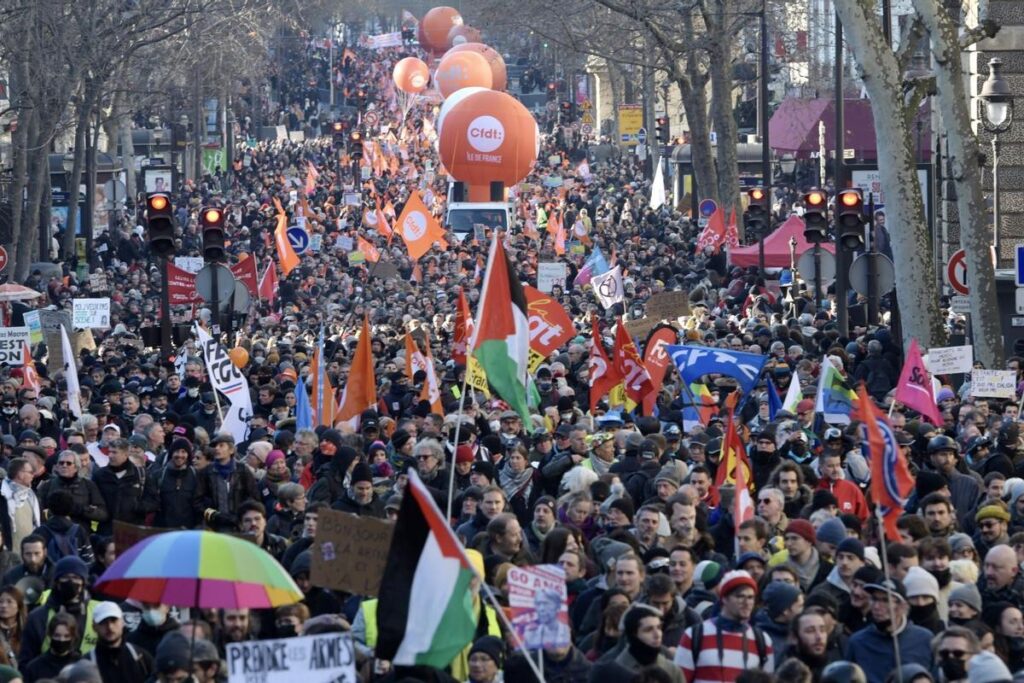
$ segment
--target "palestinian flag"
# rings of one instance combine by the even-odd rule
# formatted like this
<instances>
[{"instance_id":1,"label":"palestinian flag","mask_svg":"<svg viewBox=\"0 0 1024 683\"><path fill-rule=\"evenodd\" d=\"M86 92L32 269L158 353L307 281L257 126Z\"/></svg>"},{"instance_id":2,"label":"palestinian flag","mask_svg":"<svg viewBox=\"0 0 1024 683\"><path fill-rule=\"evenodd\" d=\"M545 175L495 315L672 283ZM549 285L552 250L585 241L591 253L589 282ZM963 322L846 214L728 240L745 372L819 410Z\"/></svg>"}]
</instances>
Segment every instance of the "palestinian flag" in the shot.
<instances>
[{"instance_id":1,"label":"palestinian flag","mask_svg":"<svg viewBox=\"0 0 1024 683\"><path fill-rule=\"evenodd\" d=\"M527 303L521 283L513 276L514 270L503 248L496 232L491 247L473 336L470 346L472 356L476 358L482 367L492 388L519 414L525 424L531 424L527 397L528 377L529 338Z\"/></svg>"},{"instance_id":2,"label":"palestinian flag","mask_svg":"<svg viewBox=\"0 0 1024 683\"><path fill-rule=\"evenodd\" d=\"M378 614L379 633L376 656L400 666L424 665L444 669L472 641L476 628L470 585L473 574L469 561L434 500L414 470L411 470L392 539L379 593Z\"/></svg>"}]
</instances>

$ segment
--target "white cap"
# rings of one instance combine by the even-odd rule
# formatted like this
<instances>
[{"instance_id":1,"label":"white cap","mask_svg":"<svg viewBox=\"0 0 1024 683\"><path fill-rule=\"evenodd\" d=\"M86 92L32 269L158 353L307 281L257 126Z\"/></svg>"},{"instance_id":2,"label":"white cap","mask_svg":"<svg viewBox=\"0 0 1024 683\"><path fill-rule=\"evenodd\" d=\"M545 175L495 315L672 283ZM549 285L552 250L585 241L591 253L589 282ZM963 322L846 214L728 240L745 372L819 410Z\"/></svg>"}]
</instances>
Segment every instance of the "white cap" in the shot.
<instances>
[{"instance_id":1,"label":"white cap","mask_svg":"<svg viewBox=\"0 0 1024 683\"><path fill-rule=\"evenodd\" d=\"M106 601L99 604L93 611L93 623L99 624L110 618L123 619L123 612L116 602Z\"/></svg>"}]
</instances>

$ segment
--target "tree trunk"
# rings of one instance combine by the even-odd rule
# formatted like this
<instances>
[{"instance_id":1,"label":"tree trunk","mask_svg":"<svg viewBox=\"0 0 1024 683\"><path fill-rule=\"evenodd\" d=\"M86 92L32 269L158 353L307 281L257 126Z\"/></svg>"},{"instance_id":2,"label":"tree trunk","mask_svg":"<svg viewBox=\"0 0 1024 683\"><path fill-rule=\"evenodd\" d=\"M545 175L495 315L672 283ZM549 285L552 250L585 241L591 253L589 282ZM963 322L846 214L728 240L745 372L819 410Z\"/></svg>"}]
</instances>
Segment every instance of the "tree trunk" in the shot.
<instances>
[{"instance_id":1,"label":"tree trunk","mask_svg":"<svg viewBox=\"0 0 1024 683\"><path fill-rule=\"evenodd\" d=\"M697 199L712 198L717 202L719 198L718 185L718 171L715 166L710 141L710 127L706 94L708 74L700 68L700 57L696 52L692 51L684 57L687 80L689 87L687 92L679 85L681 98L689 126L690 136L691 161L697 186L702 194ZM684 35L693 36L692 17L689 12L682 12L682 24Z\"/></svg>"},{"instance_id":2,"label":"tree trunk","mask_svg":"<svg viewBox=\"0 0 1024 683\"><path fill-rule=\"evenodd\" d=\"M932 249L928 234L923 202L916 171L914 139L907 121L902 92L902 73L895 55L887 44L872 0L851 0L834 5L842 21L848 43L862 71L862 79L870 97L875 124L878 153L881 184L886 190L885 201L896 271L896 288L899 293L900 312L905 345L915 338L925 347L941 345L945 338L938 302L938 292L932 272Z\"/></svg>"},{"instance_id":3,"label":"tree trunk","mask_svg":"<svg viewBox=\"0 0 1024 683\"><path fill-rule=\"evenodd\" d=\"M975 358L984 363L986 368L1001 368L1003 364L1002 332L999 320L994 268L990 255L991 235L978 158L978 142L972 131L968 96L965 89L958 29L945 9L932 0L914 0L913 4L932 39L938 102L948 140L952 179L956 185L958 210L961 229L961 245L965 249Z\"/></svg>"},{"instance_id":4,"label":"tree trunk","mask_svg":"<svg viewBox=\"0 0 1024 683\"><path fill-rule=\"evenodd\" d=\"M704 20L710 35L708 54L709 58L708 68L712 90L711 113L716 133L716 152L719 195L718 202L728 220L731 212L739 207L739 180L737 160L737 128L733 112L731 62L730 47L733 43L725 34L727 17L725 3L719 0L713 6L704 10ZM737 224L742 238L741 216L737 215Z\"/></svg>"},{"instance_id":5,"label":"tree trunk","mask_svg":"<svg viewBox=\"0 0 1024 683\"><path fill-rule=\"evenodd\" d=\"M83 172L89 114L91 107L91 96L92 86L87 83L84 94L85 101L81 102L78 107L73 155L74 159L70 177L67 182L68 206L67 223L63 247L66 259L73 260L76 256L76 233L75 228L77 221L85 219L79 217L79 189Z\"/></svg>"},{"instance_id":6,"label":"tree trunk","mask_svg":"<svg viewBox=\"0 0 1024 683\"><path fill-rule=\"evenodd\" d=\"M39 145L39 110L34 107L26 112L23 121L19 119L19 127L24 124L26 139L25 177L28 190L25 200L20 192L14 199L18 204L24 201L19 222L14 225L16 240L16 258L19 270L19 282L28 277L30 265L38 251L38 200L37 193L38 161L39 153L33 149Z\"/></svg>"}]
</instances>

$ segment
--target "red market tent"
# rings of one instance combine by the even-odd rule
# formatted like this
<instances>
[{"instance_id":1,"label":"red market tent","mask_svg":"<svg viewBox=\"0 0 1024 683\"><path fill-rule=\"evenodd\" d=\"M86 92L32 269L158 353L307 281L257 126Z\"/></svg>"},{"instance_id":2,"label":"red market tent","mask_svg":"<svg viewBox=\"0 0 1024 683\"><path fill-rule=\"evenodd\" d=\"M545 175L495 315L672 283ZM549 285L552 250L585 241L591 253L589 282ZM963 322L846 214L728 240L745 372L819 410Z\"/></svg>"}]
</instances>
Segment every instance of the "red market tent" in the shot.
<instances>
[{"instance_id":1,"label":"red market tent","mask_svg":"<svg viewBox=\"0 0 1024 683\"><path fill-rule=\"evenodd\" d=\"M764 239L765 268L787 268L791 266L790 243L791 238L796 238L796 258L813 247L804 237L804 220L798 216L792 214L784 223L771 234ZM728 259L732 265L743 267L758 266L759 252L759 245L755 243L750 245L729 250ZM829 243L824 243L822 249L834 254L834 246Z\"/></svg>"}]
</instances>

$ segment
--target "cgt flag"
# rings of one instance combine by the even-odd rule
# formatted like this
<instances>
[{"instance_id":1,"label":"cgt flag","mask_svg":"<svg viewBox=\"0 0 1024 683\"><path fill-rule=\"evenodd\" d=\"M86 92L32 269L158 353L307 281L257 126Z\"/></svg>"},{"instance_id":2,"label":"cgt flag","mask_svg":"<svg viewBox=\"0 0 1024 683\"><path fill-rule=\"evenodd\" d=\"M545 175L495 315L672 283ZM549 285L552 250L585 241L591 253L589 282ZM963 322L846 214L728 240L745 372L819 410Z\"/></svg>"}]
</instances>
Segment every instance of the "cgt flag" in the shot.
<instances>
[{"instance_id":1,"label":"cgt flag","mask_svg":"<svg viewBox=\"0 0 1024 683\"><path fill-rule=\"evenodd\" d=\"M906 459L899 448L892 426L875 406L862 385L858 389L858 398L853 414L854 418L862 422L864 433L862 444L870 463L871 475L871 498L884 524L887 538L892 541L899 541L901 537L896 522L903 512L916 479L911 475Z\"/></svg>"},{"instance_id":2,"label":"cgt flag","mask_svg":"<svg viewBox=\"0 0 1024 683\"><path fill-rule=\"evenodd\" d=\"M768 357L760 355L706 347L669 345L666 348L684 381L688 384L698 381L701 377L711 374L721 374L735 378L744 394L748 394L754 387Z\"/></svg>"}]
</instances>

